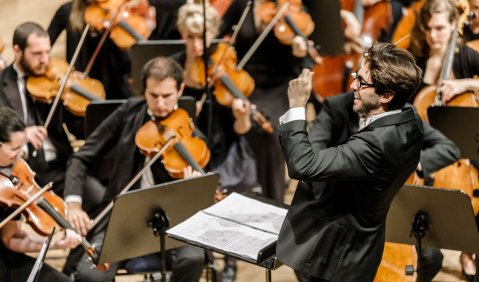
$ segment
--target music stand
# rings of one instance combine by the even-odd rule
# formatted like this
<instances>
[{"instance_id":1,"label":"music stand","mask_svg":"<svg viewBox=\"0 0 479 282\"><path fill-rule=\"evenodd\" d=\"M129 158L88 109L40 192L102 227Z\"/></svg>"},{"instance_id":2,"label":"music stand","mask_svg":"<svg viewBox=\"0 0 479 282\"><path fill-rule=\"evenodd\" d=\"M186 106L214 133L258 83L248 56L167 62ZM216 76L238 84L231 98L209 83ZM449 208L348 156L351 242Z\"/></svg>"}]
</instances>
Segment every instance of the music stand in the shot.
<instances>
[{"instance_id":1,"label":"music stand","mask_svg":"<svg viewBox=\"0 0 479 282\"><path fill-rule=\"evenodd\" d=\"M340 13L340 1L322 0L303 0L303 4L307 7L308 11L312 18L315 24L314 32L308 37L320 46L320 50L321 55L333 56L344 53L344 33L341 22Z\"/></svg>"},{"instance_id":2,"label":"music stand","mask_svg":"<svg viewBox=\"0 0 479 282\"><path fill-rule=\"evenodd\" d=\"M54 233L55 232L55 228L54 227L51 233L44 242L40 251L37 257L31 272L27 280L27 282L36 282L38 279L40 271L42 267L49 247Z\"/></svg>"},{"instance_id":3,"label":"music stand","mask_svg":"<svg viewBox=\"0 0 479 282\"><path fill-rule=\"evenodd\" d=\"M473 107L462 107L436 106L434 107L429 107L427 110L428 117L431 125L440 131L457 145L461 151L461 157L474 160L479 160L479 127L476 121L479 121L479 108Z\"/></svg>"},{"instance_id":4,"label":"music stand","mask_svg":"<svg viewBox=\"0 0 479 282\"><path fill-rule=\"evenodd\" d=\"M211 205L220 177L216 174L210 174L204 176L170 182L143 189L128 192L114 200L114 204L103 241L102 248L99 255L99 264L107 262L114 262L162 251L162 258L167 249L183 246L181 242L161 236L159 241L150 226L159 216L164 223L162 227L168 226L172 227L188 218L200 210ZM161 213L166 216L161 217ZM164 272L161 277L165 277Z\"/></svg>"},{"instance_id":5,"label":"music stand","mask_svg":"<svg viewBox=\"0 0 479 282\"><path fill-rule=\"evenodd\" d=\"M458 250L473 253L479 253L479 234L476 224L470 198L467 194L459 190L441 189L409 185L405 185L399 190L392 203L387 217L386 226L386 241L405 244L416 245L419 254L423 245L428 247ZM418 264L417 269L419 282L422 278L421 273L421 256L418 255ZM456 231L461 229L461 233Z\"/></svg>"}]
</instances>

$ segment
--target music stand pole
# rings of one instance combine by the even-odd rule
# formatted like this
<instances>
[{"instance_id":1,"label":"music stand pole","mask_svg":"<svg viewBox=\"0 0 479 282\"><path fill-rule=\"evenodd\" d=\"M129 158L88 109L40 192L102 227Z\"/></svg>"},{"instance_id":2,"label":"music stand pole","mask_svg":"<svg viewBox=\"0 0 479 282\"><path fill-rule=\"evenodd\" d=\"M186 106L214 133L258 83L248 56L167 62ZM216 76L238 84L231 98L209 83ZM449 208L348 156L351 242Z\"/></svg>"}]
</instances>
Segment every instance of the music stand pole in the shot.
<instances>
[{"instance_id":1,"label":"music stand pole","mask_svg":"<svg viewBox=\"0 0 479 282\"><path fill-rule=\"evenodd\" d=\"M153 229L153 233L156 237L160 237L160 248L161 248L160 252L162 261L161 262L160 272L161 274L161 281L166 282L166 252L165 239L166 231L169 227L169 221L165 212L161 208L153 214L153 218L148 222L148 226Z\"/></svg>"},{"instance_id":2,"label":"music stand pole","mask_svg":"<svg viewBox=\"0 0 479 282\"><path fill-rule=\"evenodd\" d=\"M423 282L422 263L422 240L425 236L428 230L428 226L429 224L428 219L426 214L422 212L418 212L415 216L412 225L411 235L416 239L416 246L418 254L417 259L417 266L418 282Z\"/></svg>"}]
</instances>

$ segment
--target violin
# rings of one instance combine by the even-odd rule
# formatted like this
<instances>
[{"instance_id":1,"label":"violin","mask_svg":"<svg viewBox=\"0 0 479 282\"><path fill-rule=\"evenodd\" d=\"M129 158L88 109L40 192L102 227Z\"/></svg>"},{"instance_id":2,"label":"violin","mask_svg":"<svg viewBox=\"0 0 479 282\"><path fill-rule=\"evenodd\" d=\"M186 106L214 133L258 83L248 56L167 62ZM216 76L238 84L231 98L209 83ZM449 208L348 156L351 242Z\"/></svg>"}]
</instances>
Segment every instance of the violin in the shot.
<instances>
[{"instance_id":1,"label":"violin","mask_svg":"<svg viewBox=\"0 0 479 282\"><path fill-rule=\"evenodd\" d=\"M278 11L279 6L287 3L289 4L286 14L275 24L274 33L280 42L286 45L290 45L292 42L295 36L299 35L303 37L309 36L314 30L314 22L309 14L303 9L301 0L276 0L274 1L261 1L259 2L256 10L260 19L261 25L266 25L271 21Z\"/></svg>"},{"instance_id":2,"label":"violin","mask_svg":"<svg viewBox=\"0 0 479 282\"><path fill-rule=\"evenodd\" d=\"M171 140L173 141L172 148L166 148L162 154L162 162L171 177L178 179L183 178L183 171L187 166L191 166L195 170L205 175L204 169L210 158L210 152L205 142L198 137L192 136L194 127L188 114L184 109L177 109L171 113L168 117L160 121L149 121L142 126L138 131L135 137L135 142L142 153L151 158Z\"/></svg>"},{"instance_id":3,"label":"violin","mask_svg":"<svg viewBox=\"0 0 479 282\"><path fill-rule=\"evenodd\" d=\"M137 42L147 40L156 25L154 17L151 16L149 3L145 0L132 1L122 0L107 0L105 1L97 1L90 4L85 10L84 17L84 21L96 30L110 30L110 37L117 46L123 49L128 49Z\"/></svg>"},{"instance_id":4,"label":"violin","mask_svg":"<svg viewBox=\"0 0 479 282\"><path fill-rule=\"evenodd\" d=\"M245 71L237 68L237 57L234 48L224 43L219 43L216 47L215 51L209 56L210 60L208 70L208 76L213 78L211 82L214 87L214 95L219 104L230 108L235 98L247 101L249 95L253 92L255 85L253 78ZM205 83L204 64L202 57L197 57L195 62L191 67L192 79L196 81L199 85L204 87ZM262 130L268 133L272 133L273 129L271 124L267 120L259 111L252 109L251 113L253 120L261 126ZM221 72L215 72L221 68Z\"/></svg>"},{"instance_id":5,"label":"violin","mask_svg":"<svg viewBox=\"0 0 479 282\"><path fill-rule=\"evenodd\" d=\"M59 226L66 229L74 229L65 218L67 207L64 201L52 191L47 191L35 201L26 207L23 211L29 225L39 234L45 236L51 234L54 228ZM11 177L0 174L0 202L12 208L16 208L27 202L29 198L34 196L40 189L34 178L35 174L23 159L18 159L13 166ZM94 264L100 270L107 270L110 266L107 264L98 265L98 254L95 248L82 236L82 245Z\"/></svg>"},{"instance_id":6,"label":"violin","mask_svg":"<svg viewBox=\"0 0 479 282\"><path fill-rule=\"evenodd\" d=\"M69 111L78 116L84 116L86 112L86 107L89 105L91 101L104 100L106 95L103 85L98 80L90 78L82 78L79 76L71 75L68 79L66 88L61 97L64 105ZM27 79L26 86L28 91L34 99L46 103L50 103L54 100L60 86L60 81L67 71L68 65L65 61L58 59L51 59L44 75L40 76L32 76Z\"/></svg>"}]
</instances>

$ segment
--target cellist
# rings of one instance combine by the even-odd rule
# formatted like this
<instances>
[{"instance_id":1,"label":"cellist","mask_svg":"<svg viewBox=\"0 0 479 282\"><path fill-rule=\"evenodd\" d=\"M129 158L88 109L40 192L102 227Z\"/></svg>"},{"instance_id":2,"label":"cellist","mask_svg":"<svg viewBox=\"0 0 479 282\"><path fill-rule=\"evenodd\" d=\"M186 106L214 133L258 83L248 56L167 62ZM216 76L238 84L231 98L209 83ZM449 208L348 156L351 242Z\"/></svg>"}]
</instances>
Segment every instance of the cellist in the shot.
<instances>
[{"instance_id":1,"label":"cellist","mask_svg":"<svg viewBox=\"0 0 479 282\"><path fill-rule=\"evenodd\" d=\"M39 252L45 239L30 232L26 232L22 230L22 222L19 216L8 222L0 230L0 280L5 281L26 281L36 260L25 254L27 252ZM13 110L7 107L0 107L0 173L8 177L11 172L11 168L17 159L21 157L23 148L27 141L26 127L23 121L19 118ZM71 230L67 230L64 237L51 243L50 249L72 249L79 245L81 241L80 236ZM39 281L71 281L68 277L57 271L48 265L44 265L39 274ZM0 218L2 221L13 211L2 205L0 208Z\"/></svg>"},{"instance_id":2,"label":"cellist","mask_svg":"<svg viewBox=\"0 0 479 282\"><path fill-rule=\"evenodd\" d=\"M410 50L417 59L417 63L423 71L423 85L434 85L438 81L449 41L451 37L451 33L456 27L458 19L458 12L452 1L444 0L428 0L423 6L417 19L411 35L411 43ZM477 63L479 59L479 53L464 45L460 44L458 47L459 51L455 53L453 64L453 73L451 78L443 81L443 83L440 87L442 94L442 102L445 103L451 100L455 96L470 91L478 93L479 89L479 79L474 79L473 76L479 74L479 66Z\"/></svg>"},{"instance_id":3,"label":"cellist","mask_svg":"<svg viewBox=\"0 0 479 282\"><path fill-rule=\"evenodd\" d=\"M170 58L158 57L146 63L142 71L142 78L144 90L144 97L130 98L97 127L95 131L87 138L85 143L79 151L75 153L67 169L66 178L65 201L68 207L68 219L76 229L86 235L91 243L101 243L106 229L106 221L99 223L90 231L90 218L93 214L87 214L84 208L89 199L83 196L86 188L85 176L93 172L95 164L113 147L114 153L103 199L104 204L112 201L143 166L147 160L137 147L135 143L135 137L138 130L147 122L152 120L159 121L165 120L172 113L176 110L178 100L182 94L184 86L183 81L183 70L180 65ZM198 281L201 275L204 259L204 250L191 246L186 246L167 251L168 266L173 273L170 281ZM109 271L103 272L91 268L91 264L87 262L83 251L77 249L69 255L63 272L69 275L75 273L75 279L82 281L109 281L113 279L117 270L123 262L111 263ZM173 180L166 170L162 162L156 161L142 176L132 189L151 186ZM127 270L142 271L146 269L158 269L160 256L155 254L127 260L123 266ZM184 172L185 177L199 174L188 167Z\"/></svg>"},{"instance_id":4,"label":"cellist","mask_svg":"<svg viewBox=\"0 0 479 282\"><path fill-rule=\"evenodd\" d=\"M421 9L411 35L411 43L410 50L416 56L418 65L423 69L423 85L432 85L436 84L440 77L441 67L442 67L452 32L457 28L457 24L459 17L457 9L452 1L448 0L428 0ZM477 96L479 89L479 79L473 78L474 76L479 74L479 53L465 45L459 44L457 47L458 51L454 55L452 71L452 77L441 82L440 89L442 96L441 103L447 103L456 96L468 91L474 92ZM463 253L461 256L461 263L463 267L463 271L468 281L472 281L476 272L475 266L470 255ZM415 104L420 96L420 93L415 100Z\"/></svg>"}]
</instances>

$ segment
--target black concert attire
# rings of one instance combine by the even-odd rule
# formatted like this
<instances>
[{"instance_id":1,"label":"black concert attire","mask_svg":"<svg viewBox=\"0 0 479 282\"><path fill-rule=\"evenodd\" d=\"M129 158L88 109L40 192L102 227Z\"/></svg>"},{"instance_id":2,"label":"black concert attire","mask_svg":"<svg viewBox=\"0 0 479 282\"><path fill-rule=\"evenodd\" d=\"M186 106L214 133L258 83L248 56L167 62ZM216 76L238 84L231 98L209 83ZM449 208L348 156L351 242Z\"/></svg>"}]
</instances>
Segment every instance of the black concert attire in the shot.
<instances>
[{"instance_id":1,"label":"black concert attire","mask_svg":"<svg viewBox=\"0 0 479 282\"><path fill-rule=\"evenodd\" d=\"M288 82L299 74L306 60L302 58L293 57L291 46L281 44L272 32L270 32L243 68L255 79L255 88L249 98L273 125L274 131L272 135L258 130L246 135L256 157L258 181L262 188L263 195L280 202L284 201L284 193L286 188L285 179L285 165L277 136L277 123L279 116L288 109L288 99L287 94ZM253 10L252 8L238 34L235 47L239 62L260 34L255 27ZM232 32L232 27L237 24L248 0L235 0L230 6L223 17L223 22L220 32L219 37Z\"/></svg>"},{"instance_id":2,"label":"black concert attire","mask_svg":"<svg viewBox=\"0 0 479 282\"><path fill-rule=\"evenodd\" d=\"M156 28L152 32L148 40L178 39L181 39L181 35L176 27L176 25L178 14L178 9L187 2L185 0L148 0L151 6L155 7L156 11Z\"/></svg>"},{"instance_id":3,"label":"black concert attire","mask_svg":"<svg viewBox=\"0 0 479 282\"><path fill-rule=\"evenodd\" d=\"M128 53L116 46L114 42L108 37L102 47L94 63L88 76L99 80L103 85L105 89L107 99L124 99L133 95L132 91L128 82L131 75L131 60ZM72 2L67 2L58 9L52 19L48 28L48 33L53 45L63 30L66 30L66 56L68 63L72 58L79 41L82 33L72 29L69 18L72 7ZM88 63L99 43L102 32L94 32L90 31L81 50L75 66L75 70L80 71L84 71Z\"/></svg>"},{"instance_id":4,"label":"black concert attire","mask_svg":"<svg viewBox=\"0 0 479 282\"><path fill-rule=\"evenodd\" d=\"M32 146L28 143L28 158L25 159L36 175L35 179L41 187L52 181L54 185L52 189L57 195L62 195L64 187L64 177L67 160L73 152L63 126L63 122L69 124L67 117L72 117L60 105L57 109L48 128L48 141L45 142L42 149L35 151ZM26 78L20 81L18 78L17 71L11 64L0 75L0 106L6 106L11 108L16 111L19 117L24 121L27 126L39 125L43 125L52 105L35 101L28 92L25 85ZM19 82L23 89L23 93L20 93L19 86Z\"/></svg>"},{"instance_id":5,"label":"black concert attire","mask_svg":"<svg viewBox=\"0 0 479 282\"><path fill-rule=\"evenodd\" d=\"M122 105L107 118L88 138L85 144L73 157L67 169L65 197L67 202L70 195L82 197L85 177L94 171L99 159L106 154L113 148L113 160L103 200L104 206L111 202L143 166L145 162L145 156L141 154L135 143L136 132L151 118L147 112L147 105L144 98L131 98ZM167 267L173 271L172 281L197 281L201 275L204 259L204 250L191 246L177 248L167 252ZM84 257L80 261L77 253L69 256L64 272L68 274L76 271L75 278L81 281L110 281L115 275L117 269L125 262L111 263L109 271L103 272L91 268L91 264L85 260L85 255L80 251L80 255ZM158 161L150 167L154 183L145 182L150 185L163 183L173 180L168 174L161 162ZM101 244L105 232L107 217L88 233L87 239L92 243ZM150 261L159 258L150 256L131 259L124 267L148 265ZM144 185L142 180L137 182L132 189L137 189Z\"/></svg>"},{"instance_id":6,"label":"black concert attire","mask_svg":"<svg viewBox=\"0 0 479 282\"><path fill-rule=\"evenodd\" d=\"M310 277L307 281L373 281L382 256L385 240L385 226L386 216L391 202L410 174L415 170L420 158L421 143L423 138L422 122L412 108L406 108L400 111L381 114L377 119L351 135L345 143L324 149L315 149L309 142L305 120L297 120L286 122L280 125L280 140L290 176L303 182L318 182L318 188L309 189L307 185L299 185L280 232L277 245L278 259L302 274Z\"/></svg>"},{"instance_id":7,"label":"black concert attire","mask_svg":"<svg viewBox=\"0 0 479 282\"><path fill-rule=\"evenodd\" d=\"M323 108L316 119L313 123L310 130L309 139L314 149L317 150L339 145L347 141L359 129L359 115L352 110L354 97L350 92L327 98L323 104ZM422 168L421 174L427 176L436 171L458 160L460 156L460 151L454 143L437 130L423 121L424 134L421 151L420 163ZM426 248L422 248L423 278L424 281L431 281L440 270L442 266L443 256L439 249ZM316 189L317 183L313 182L301 183L301 185L307 185L312 189Z\"/></svg>"}]
</instances>

